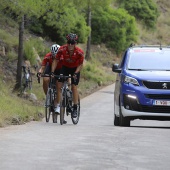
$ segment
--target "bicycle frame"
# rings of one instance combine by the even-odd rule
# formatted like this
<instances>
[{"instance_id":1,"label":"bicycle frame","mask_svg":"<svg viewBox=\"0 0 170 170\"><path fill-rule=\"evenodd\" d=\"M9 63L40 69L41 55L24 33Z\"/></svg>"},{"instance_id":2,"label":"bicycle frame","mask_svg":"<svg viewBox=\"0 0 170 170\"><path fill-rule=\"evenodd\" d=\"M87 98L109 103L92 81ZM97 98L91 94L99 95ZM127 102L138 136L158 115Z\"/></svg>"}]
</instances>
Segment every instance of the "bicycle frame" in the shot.
<instances>
[{"instance_id":1,"label":"bicycle frame","mask_svg":"<svg viewBox=\"0 0 170 170\"><path fill-rule=\"evenodd\" d=\"M52 112L53 122L53 123L57 123L57 117L54 111L54 101L56 97L56 93L57 93L55 82L53 78L50 76L52 75L46 74L40 76L43 77L49 77L49 79L50 79L48 88L46 97L45 106L45 112L46 122L49 122L50 116ZM40 83L40 77L38 77L38 83ZM49 104L48 102L49 100Z\"/></svg>"},{"instance_id":2,"label":"bicycle frame","mask_svg":"<svg viewBox=\"0 0 170 170\"><path fill-rule=\"evenodd\" d=\"M68 117L69 113L69 111L70 111L72 113L73 110L72 109L73 98L72 97L72 92L68 87L69 83L68 85L68 78L73 78L70 76L66 76L60 75L60 79L61 77L63 81L62 80L63 84L61 90L61 94L60 109L60 123L62 126L64 119L65 111L65 109ZM76 118L73 118L71 115L71 117L73 124L77 124L79 120L80 112L80 100L79 98L78 105L78 114ZM70 94L70 96L67 95ZM69 108L69 110L68 112L67 108L68 110Z\"/></svg>"},{"instance_id":3,"label":"bicycle frame","mask_svg":"<svg viewBox=\"0 0 170 170\"><path fill-rule=\"evenodd\" d=\"M22 94L27 90L31 90L32 88L32 80L31 71L29 67L27 68L26 66L22 66L22 73L21 88L21 94Z\"/></svg>"}]
</instances>

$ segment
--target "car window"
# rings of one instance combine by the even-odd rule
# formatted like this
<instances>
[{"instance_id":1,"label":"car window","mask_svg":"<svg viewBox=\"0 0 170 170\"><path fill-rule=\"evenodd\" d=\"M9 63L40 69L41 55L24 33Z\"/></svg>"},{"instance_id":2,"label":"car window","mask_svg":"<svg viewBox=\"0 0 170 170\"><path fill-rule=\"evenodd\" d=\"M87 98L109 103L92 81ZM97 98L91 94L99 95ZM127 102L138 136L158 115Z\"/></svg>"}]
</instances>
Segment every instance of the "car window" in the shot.
<instances>
[{"instance_id":1,"label":"car window","mask_svg":"<svg viewBox=\"0 0 170 170\"><path fill-rule=\"evenodd\" d=\"M122 55L122 60L121 60L119 65L121 69L123 67L125 60L127 52L126 50L123 56Z\"/></svg>"},{"instance_id":2,"label":"car window","mask_svg":"<svg viewBox=\"0 0 170 170\"><path fill-rule=\"evenodd\" d=\"M128 59L127 68L129 69L133 69L150 70L170 70L170 51L156 50L152 50L148 51L143 50L143 51L138 50L134 50L130 52L129 61Z\"/></svg>"}]
</instances>

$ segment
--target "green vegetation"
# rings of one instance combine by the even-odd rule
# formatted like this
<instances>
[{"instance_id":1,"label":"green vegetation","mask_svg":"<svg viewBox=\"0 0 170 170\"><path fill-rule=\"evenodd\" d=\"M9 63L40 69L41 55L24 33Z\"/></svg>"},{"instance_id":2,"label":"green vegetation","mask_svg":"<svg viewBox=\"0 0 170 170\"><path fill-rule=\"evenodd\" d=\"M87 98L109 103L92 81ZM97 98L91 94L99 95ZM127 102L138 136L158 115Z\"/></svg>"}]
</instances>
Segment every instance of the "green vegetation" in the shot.
<instances>
[{"instance_id":1,"label":"green vegetation","mask_svg":"<svg viewBox=\"0 0 170 170\"><path fill-rule=\"evenodd\" d=\"M5 85L2 80L1 78L0 81L0 90L1 88L0 95L0 127L13 124L22 124L29 121L34 120L39 120L44 116L42 115L43 111L42 110L43 108L39 106L35 103L34 104L31 102L25 99L19 98L16 94L12 94L12 90L9 85L5 83Z\"/></svg>"},{"instance_id":2,"label":"green vegetation","mask_svg":"<svg viewBox=\"0 0 170 170\"><path fill-rule=\"evenodd\" d=\"M65 35L71 32L76 32L79 37L79 43L86 43L91 30L92 30L92 39L93 44L97 44L102 42L105 43L107 42L107 47L114 48L117 54L119 54L124 50L125 50L130 43L136 41L137 37L137 28L135 18L129 15L125 10L119 9L114 9L110 8L111 0L98 0L84 1L76 0L72 1L64 0L60 1L52 0L46 0L42 1L38 0L36 2L32 0L16 0L17 3L14 4L12 0L11 4L4 0L0 1L0 8L4 14L4 15L9 16L15 20L20 24L21 20L24 15L26 26L26 28L42 36L46 36L55 42L55 41L59 44L65 43ZM95 38L97 34L103 37L99 39ZM92 13L92 19L89 18L89 13ZM92 21L92 27L88 24ZM76 6L81 3L80 7Z\"/></svg>"},{"instance_id":3,"label":"green vegetation","mask_svg":"<svg viewBox=\"0 0 170 170\"><path fill-rule=\"evenodd\" d=\"M32 65L35 65L36 63L36 53L38 53L38 55L43 56L49 51L49 47L48 49L44 44L44 40L43 40L40 38L32 38L28 39L26 42L25 40L24 47L24 56L25 60L29 60Z\"/></svg>"},{"instance_id":4,"label":"green vegetation","mask_svg":"<svg viewBox=\"0 0 170 170\"><path fill-rule=\"evenodd\" d=\"M128 14L126 10L122 9L115 10L111 8L106 9L100 8L99 8L94 12L92 22L92 40L93 44L99 44L104 43L108 47L113 49L114 48L118 56L118 54L119 54L132 43L137 41L137 37L138 33L136 26L135 18L132 16Z\"/></svg>"},{"instance_id":5,"label":"green vegetation","mask_svg":"<svg viewBox=\"0 0 170 170\"><path fill-rule=\"evenodd\" d=\"M10 51L10 49L18 46L18 39L15 39L17 38L12 36L14 35L12 35L6 31L1 29L0 30L0 39L4 41L2 42L7 45L6 46L7 51Z\"/></svg>"},{"instance_id":6,"label":"green vegetation","mask_svg":"<svg viewBox=\"0 0 170 170\"><path fill-rule=\"evenodd\" d=\"M155 28L157 20L157 19L159 15L158 9L156 3L152 0L127 0L118 0L117 2L119 3L121 8L126 9L129 13L130 14L136 18L141 21L149 28Z\"/></svg>"}]
</instances>

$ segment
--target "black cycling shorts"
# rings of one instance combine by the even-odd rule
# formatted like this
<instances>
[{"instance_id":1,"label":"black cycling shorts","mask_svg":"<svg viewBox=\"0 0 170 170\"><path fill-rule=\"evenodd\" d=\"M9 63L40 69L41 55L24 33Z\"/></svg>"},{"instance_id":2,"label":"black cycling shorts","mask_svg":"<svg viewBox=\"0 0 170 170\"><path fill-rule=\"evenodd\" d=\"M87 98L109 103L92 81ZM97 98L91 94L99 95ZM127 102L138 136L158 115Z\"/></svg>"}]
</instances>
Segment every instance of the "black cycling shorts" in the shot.
<instances>
[{"instance_id":1,"label":"black cycling shorts","mask_svg":"<svg viewBox=\"0 0 170 170\"><path fill-rule=\"evenodd\" d=\"M70 68L69 68L65 66L63 66L60 71L60 74L63 74L65 76L69 76L69 75L73 76L77 68L78 67ZM79 84L80 74L79 72L77 75L77 79L76 80L72 78L71 79L71 84L78 85ZM59 82L62 82L62 80L59 80Z\"/></svg>"},{"instance_id":2,"label":"black cycling shorts","mask_svg":"<svg viewBox=\"0 0 170 170\"><path fill-rule=\"evenodd\" d=\"M45 69L44 74L50 74L51 72L51 66L49 65L47 65ZM58 69L54 71L55 76L56 75L60 75L60 70L62 69ZM55 77L57 81L59 79Z\"/></svg>"}]
</instances>

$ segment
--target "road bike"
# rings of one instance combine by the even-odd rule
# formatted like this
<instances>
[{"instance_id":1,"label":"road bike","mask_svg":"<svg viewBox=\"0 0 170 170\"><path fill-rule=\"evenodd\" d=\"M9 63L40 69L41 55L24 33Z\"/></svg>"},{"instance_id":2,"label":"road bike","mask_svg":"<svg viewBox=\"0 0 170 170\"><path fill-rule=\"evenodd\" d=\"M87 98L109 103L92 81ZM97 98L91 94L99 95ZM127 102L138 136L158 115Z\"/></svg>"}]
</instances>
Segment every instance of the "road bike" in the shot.
<instances>
[{"instance_id":1,"label":"road bike","mask_svg":"<svg viewBox=\"0 0 170 170\"><path fill-rule=\"evenodd\" d=\"M22 66L22 72L21 87L21 94L22 94L27 91L32 89L32 75L30 67Z\"/></svg>"},{"instance_id":2,"label":"road bike","mask_svg":"<svg viewBox=\"0 0 170 170\"><path fill-rule=\"evenodd\" d=\"M71 89L69 88L70 84L69 85L68 79L72 77L70 76L68 76L60 75L60 77L62 81L63 84L61 89L60 108L60 124L63 125L65 113L66 113L67 117L69 115L72 115L73 109L73 97ZM71 116L72 121L75 126L78 123L80 115L80 98L78 97L77 113L77 117L75 118L74 118Z\"/></svg>"},{"instance_id":3,"label":"road bike","mask_svg":"<svg viewBox=\"0 0 170 170\"><path fill-rule=\"evenodd\" d=\"M54 112L54 106L55 108L54 102L57 94L56 85L56 81L55 79L50 76L52 75L46 74L40 76L43 77L49 77L49 84L46 96L45 103L45 114L46 122L49 122L50 118L50 115L52 115L52 117L53 123L57 123L57 118L58 114ZM40 82L40 78L37 74L38 82L39 84Z\"/></svg>"},{"instance_id":4,"label":"road bike","mask_svg":"<svg viewBox=\"0 0 170 170\"><path fill-rule=\"evenodd\" d=\"M64 123L64 119L65 113L67 116L72 115L73 109L73 97L71 89L69 88L70 84L68 81L69 78L71 78L71 76L55 75L53 76L61 79L63 84L61 89L60 108L60 124L63 125ZM57 123L57 121L58 113L55 113L54 110L55 105L54 104L55 99L57 94L56 85L54 82L55 79L50 76L52 75L46 74L45 75L41 75L41 77L49 77L50 79L49 85L46 97L45 104L45 112L46 122L49 122L50 116L52 113L53 123ZM77 116L78 117L74 118L71 116L72 123L76 125L78 123L80 115L80 99L78 96L77 112ZM40 77L36 76L38 77L38 81L40 84Z\"/></svg>"}]
</instances>

